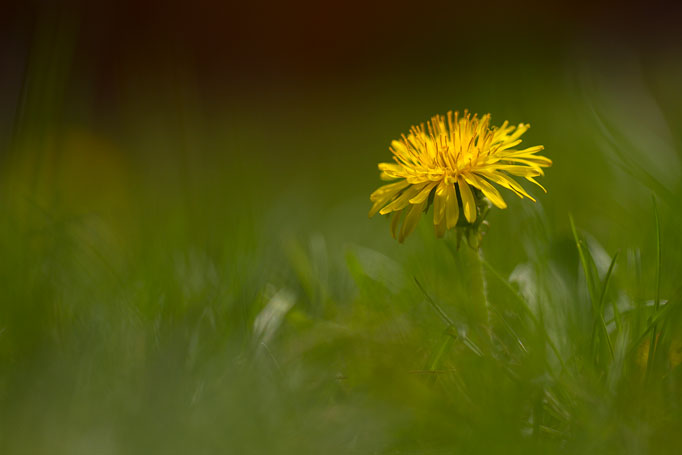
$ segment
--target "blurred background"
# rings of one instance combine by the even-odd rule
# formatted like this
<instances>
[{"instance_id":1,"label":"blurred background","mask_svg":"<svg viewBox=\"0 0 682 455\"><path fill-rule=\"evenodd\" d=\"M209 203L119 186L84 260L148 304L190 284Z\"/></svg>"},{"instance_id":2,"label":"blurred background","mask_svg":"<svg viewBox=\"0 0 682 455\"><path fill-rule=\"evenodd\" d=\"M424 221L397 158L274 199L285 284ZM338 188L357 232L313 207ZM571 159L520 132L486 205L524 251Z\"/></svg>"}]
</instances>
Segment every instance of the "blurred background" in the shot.
<instances>
[{"instance_id":1,"label":"blurred background","mask_svg":"<svg viewBox=\"0 0 682 455\"><path fill-rule=\"evenodd\" d=\"M681 440L661 441L680 421L678 381L655 399L637 385L637 367L602 374L583 365L578 346L586 333L579 304L585 297L568 216L584 231L602 278L615 251L621 251L610 292L625 307L654 299L679 299L682 168L682 36L680 8L662 3L608 5L589 2L322 2L106 1L18 2L0 7L0 451L4 453L397 453L601 451L640 453L673 451ZM484 247L488 261L517 288L542 287L525 296L537 306L545 295L547 326L571 365L568 378L533 354L513 362L515 379L494 380L511 368L498 358L483 361L457 345L446 358L463 376L431 381L417 375L439 345L444 326L412 279L417 278L456 319L467 296L467 264L453 257L425 220L403 246L391 239L386 219L368 219L369 195L380 183L376 163L390 159L389 142L434 114L463 109L493 116L493 124L530 122L523 144L543 144L554 164L542 181L549 194L534 192L537 204L507 198L509 210L493 210ZM550 388L560 403L544 437L537 439L535 403L546 403ZM653 194L660 214L662 247L660 276L657 271ZM530 346L543 344L518 320L517 334ZM490 285L491 297L509 301L501 283ZM624 339L640 342L635 325ZM633 396L652 407L644 414Z\"/></svg>"}]
</instances>

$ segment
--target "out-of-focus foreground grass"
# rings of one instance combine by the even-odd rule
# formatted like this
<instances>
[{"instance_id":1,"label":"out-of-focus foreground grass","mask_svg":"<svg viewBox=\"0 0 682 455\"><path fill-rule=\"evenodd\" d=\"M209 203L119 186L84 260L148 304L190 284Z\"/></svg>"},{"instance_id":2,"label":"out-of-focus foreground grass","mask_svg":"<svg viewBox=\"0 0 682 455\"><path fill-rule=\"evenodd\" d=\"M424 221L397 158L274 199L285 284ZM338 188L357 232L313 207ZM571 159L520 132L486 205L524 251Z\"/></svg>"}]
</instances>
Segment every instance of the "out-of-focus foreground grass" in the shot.
<instances>
[{"instance_id":1,"label":"out-of-focus foreground grass","mask_svg":"<svg viewBox=\"0 0 682 455\"><path fill-rule=\"evenodd\" d=\"M3 128L0 212L0 449L4 453L582 453L677 453L682 444L682 297L679 286L682 216L680 166L682 69L666 59L643 68L585 65L529 59L519 71L500 75L482 68L445 67L407 75L393 72L332 87L296 87L272 93L245 92L221 105L204 106L189 75L138 98L123 96L113 117L90 119L85 93L70 99L62 60L37 57L30 65L16 114ZM493 113L493 121L531 122L525 142L544 145L554 164L542 182L550 191L534 204L507 196L509 210L493 210L484 246L494 341L491 349L482 331L468 324L473 262L467 250L435 239L426 220L403 246L390 239L386 219L367 219L369 193L379 184L376 163L389 159L388 143L412 124L454 108ZM587 281L569 221L572 213L587 263ZM450 328L428 300L438 304L453 322ZM660 269L655 215L653 194L660 222Z\"/></svg>"}]
</instances>

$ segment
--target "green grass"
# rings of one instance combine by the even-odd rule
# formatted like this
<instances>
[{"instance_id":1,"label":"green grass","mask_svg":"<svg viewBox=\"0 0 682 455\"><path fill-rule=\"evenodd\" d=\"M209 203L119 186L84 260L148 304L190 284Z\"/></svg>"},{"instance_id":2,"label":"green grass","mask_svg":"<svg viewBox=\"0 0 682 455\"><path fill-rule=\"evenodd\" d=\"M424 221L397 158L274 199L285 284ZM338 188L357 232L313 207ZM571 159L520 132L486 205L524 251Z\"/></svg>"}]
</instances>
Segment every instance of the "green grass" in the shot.
<instances>
[{"instance_id":1,"label":"green grass","mask_svg":"<svg viewBox=\"0 0 682 455\"><path fill-rule=\"evenodd\" d=\"M628 143L628 124L610 123L598 95L566 84L566 68L529 61L544 77L493 79L482 67L465 94L456 89L457 68L434 71L438 78L387 74L342 86L340 90L310 90L297 97L260 101L248 94L209 113L169 95L171 109L160 108L158 98L127 99L116 123L98 122L76 108L59 116L55 97L40 98L37 84L58 91L65 76L61 65L27 82L25 103L6 134L0 213L0 453L356 453L360 454L525 453L677 453L682 445L682 301L677 278L682 267L680 227L679 130L670 129L673 155L664 158L675 180L660 176L642 159L656 154ZM510 209L491 211L484 262L452 238L436 240L426 220L402 246L391 239L386 219L367 219L370 193L379 182L375 163L388 158L387 144L411 124L449 108L491 111L495 121L532 122L526 142L543 144L555 163L542 182L550 191L535 204L506 195ZM481 324L480 272L487 282L491 330ZM673 106L658 98L670 125L680 125ZM627 111L624 117L642 129L660 127ZM415 80L432 84L416 95ZM668 77L652 70L651 78Z\"/></svg>"}]
</instances>

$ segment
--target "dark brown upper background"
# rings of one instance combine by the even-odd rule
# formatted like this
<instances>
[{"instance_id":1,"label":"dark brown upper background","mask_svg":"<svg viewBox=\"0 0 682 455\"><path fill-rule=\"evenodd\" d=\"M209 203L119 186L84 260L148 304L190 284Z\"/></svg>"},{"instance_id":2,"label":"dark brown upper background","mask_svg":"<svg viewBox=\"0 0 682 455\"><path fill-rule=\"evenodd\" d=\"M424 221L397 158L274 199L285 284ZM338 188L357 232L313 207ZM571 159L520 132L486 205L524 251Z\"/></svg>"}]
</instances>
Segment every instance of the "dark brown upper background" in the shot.
<instances>
[{"instance_id":1,"label":"dark brown upper background","mask_svg":"<svg viewBox=\"0 0 682 455\"><path fill-rule=\"evenodd\" d=\"M182 96L178 87L190 90L189 98L207 108L215 106L221 109L240 100L244 106L286 105L291 98L353 92L354 83L368 89L368 80L377 87L399 78L402 92L437 77L465 93L468 81L484 76L502 90L511 90L514 78L542 80L542 69L564 65L567 57L605 47L597 54L609 59L609 46L632 49L645 58L665 52L667 62L681 50L680 7L659 3L606 5L586 1L562 3L540 1L510 2L434 2L374 1L321 2L305 0L275 2L102 0L98 1L30 1L4 5L0 11L0 125L0 136L9 137L29 74L46 79L30 86L43 107L58 95L61 112L52 117L62 118L66 109L89 121L113 125L110 119L129 107L132 100ZM529 67L535 68L533 74L523 73Z\"/></svg>"},{"instance_id":2,"label":"dark brown upper background","mask_svg":"<svg viewBox=\"0 0 682 455\"><path fill-rule=\"evenodd\" d=\"M679 7L653 3L608 5L589 2L558 3L541 1L511 2L433 2L375 1L324 2L301 0L276 2L192 1L156 2L103 0L95 2L22 2L18 5L8 5L0 18L5 56L18 57L34 39L36 33L51 33L39 28L56 16L76 31L76 68L103 82L120 77L122 73L164 70L168 62L179 61L191 66L202 80L223 83L228 79L266 82L276 79L299 79L336 78L369 71L390 65L391 71L414 71L421 66L460 59L523 60L526 52L551 55L557 48L576 40L617 41L654 49L679 45Z\"/></svg>"}]
</instances>

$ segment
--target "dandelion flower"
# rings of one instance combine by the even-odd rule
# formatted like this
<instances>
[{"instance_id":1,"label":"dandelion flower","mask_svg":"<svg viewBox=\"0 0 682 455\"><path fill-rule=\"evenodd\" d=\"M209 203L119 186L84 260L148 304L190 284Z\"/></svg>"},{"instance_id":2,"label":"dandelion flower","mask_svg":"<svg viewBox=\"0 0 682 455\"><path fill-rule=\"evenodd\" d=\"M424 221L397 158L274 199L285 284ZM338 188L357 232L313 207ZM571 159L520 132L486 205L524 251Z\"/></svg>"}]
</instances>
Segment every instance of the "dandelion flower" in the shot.
<instances>
[{"instance_id":1,"label":"dandelion flower","mask_svg":"<svg viewBox=\"0 0 682 455\"><path fill-rule=\"evenodd\" d=\"M481 218L486 197L494 206L501 208L508 207L494 184L511 191L521 198L526 197L535 201L513 177L522 177L546 190L534 178L544 175L543 168L552 165L551 159L536 154L543 150L544 146L534 146L520 150L516 148L522 141L518 138L529 129L528 123L511 126L506 120L500 127L490 126L490 113L480 118L465 111L463 117L457 112L448 112L447 116L437 115L425 125L413 126L407 135L393 141L390 148L394 163L379 163L380 179L393 182L377 188L370 196L373 205L369 213L370 217L378 213L385 215L392 214L391 229L393 236L401 242L414 230L422 214L433 204L433 220L436 236L441 238L447 230L460 226L473 226Z\"/></svg>"}]
</instances>

